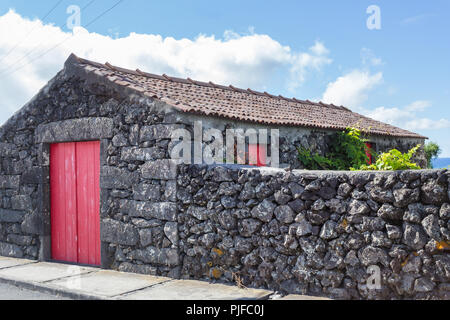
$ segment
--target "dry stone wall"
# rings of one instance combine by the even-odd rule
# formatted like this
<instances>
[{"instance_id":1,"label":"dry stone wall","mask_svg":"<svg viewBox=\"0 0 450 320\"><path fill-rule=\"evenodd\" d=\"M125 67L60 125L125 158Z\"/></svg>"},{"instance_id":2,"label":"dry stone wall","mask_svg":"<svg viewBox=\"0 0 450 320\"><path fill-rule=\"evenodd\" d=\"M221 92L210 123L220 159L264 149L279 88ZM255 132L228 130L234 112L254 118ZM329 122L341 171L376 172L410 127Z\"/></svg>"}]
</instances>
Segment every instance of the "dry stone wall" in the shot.
<instances>
[{"instance_id":1,"label":"dry stone wall","mask_svg":"<svg viewBox=\"0 0 450 320\"><path fill-rule=\"evenodd\" d=\"M450 259L448 248L450 237L449 171L432 170L389 172L329 172L287 171L263 168L180 166L177 181L178 216L182 275L194 278L215 279L231 282L241 282L244 286L263 287L290 293L309 294L348 299L380 299L403 298L426 299L430 298L449 299ZM366 284L373 266L379 268L381 287L375 290Z\"/></svg>"}]
</instances>

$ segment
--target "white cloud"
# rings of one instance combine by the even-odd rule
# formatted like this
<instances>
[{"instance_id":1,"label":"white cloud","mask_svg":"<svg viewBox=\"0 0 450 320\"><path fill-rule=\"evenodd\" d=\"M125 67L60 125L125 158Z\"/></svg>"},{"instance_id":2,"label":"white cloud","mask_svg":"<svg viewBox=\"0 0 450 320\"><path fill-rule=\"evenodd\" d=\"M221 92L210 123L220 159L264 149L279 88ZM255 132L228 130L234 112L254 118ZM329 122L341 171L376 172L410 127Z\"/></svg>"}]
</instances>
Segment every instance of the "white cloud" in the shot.
<instances>
[{"instance_id":1,"label":"white cloud","mask_svg":"<svg viewBox=\"0 0 450 320\"><path fill-rule=\"evenodd\" d=\"M383 74L380 72L371 75L369 71L354 70L338 78L335 82L329 83L325 92L323 95L322 100L327 103L332 103L336 105L343 105L352 108L360 107L363 102L367 100L367 92L375 86L381 83L383 79Z\"/></svg>"},{"instance_id":2,"label":"white cloud","mask_svg":"<svg viewBox=\"0 0 450 320\"><path fill-rule=\"evenodd\" d=\"M411 16L403 19L399 22L403 25L408 25L413 24L432 18L436 16L436 14L419 14L421 15Z\"/></svg>"},{"instance_id":3,"label":"white cloud","mask_svg":"<svg viewBox=\"0 0 450 320\"><path fill-rule=\"evenodd\" d=\"M419 100L412 103L405 107L405 110L413 112L418 112L423 111L432 106L430 101L423 100Z\"/></svg>"},{"instance_id":4,"label":"white cloud","mask_svg":"<svg viewBox=\"0 0 450 320\"><path fill-rule=\"evenodd\" d=\"M366 48L362 48L360 53L362 62L363 65L376 66L380 66L384 64L384 63L381 58L375 56L374 52L370 49Z\"/></svg>"},{"instance_id":5,"label":"white cloud","mask_svg":"<svg viewBox=\"0 0 450 320\"><path fill-rule=\"evenodd\" d=\"M322 69L325 65L329 64L333 61L328 57L329 51L320 41L316 41L314 45L309 48L309 52L300 53L296 54L293 58L293 62L291 68L291 82L289 86L289 90L294 90L300 86L305 80L305 77L310 69L317 71Z\"/></svg>"},{"instance_id":6,"label":"white cloud","mask_svg":"<svg viewBox=\"0 0 450 320\"><path fill-rule=\"evenodd\" d=\"M132 33L125 37L117 38L90 32L82 28L74 29L74 36L52 25L45 25L41 21L27 19L12 11L0 17L0 59L33 29L33 34L24 41L8 56L0 63L0 95L1 99L0 124L25 103L52 77L61 69L71 51L81 57L101 62L109 62L116 65L132 69L138 68L153 73L166 73L173 76L190 77L195 79L258 89L275 77L278 72L286 72L289 87L297 87L303 83L308 72L320 70L324 66L330 63L329 52L323 43L317 41L307 52L296 52L265 34L255 34L253 28L249 28L250 34L240 35L228 30L221 39L214 36L200 35L194 39L175 39L171 37L164 38L159 35ZM39 59L29 64L25 64L66 39L69 39ZM25 67L12 74L2 74L6 67L11 65L15 68ZM21 62L15 63L35 47L34 52Z\"/></svg>"},{"instance_id":7,"label":"white cloud","mask_svg":"<svg viewBox=\"0 0 450 320\"><path fill-rule=\"evenodd\" d=\"M439 129L450 128L450 121L446 119L442 118L438 120L434 120L423 117L420 113L427 111L432 105L430 101L420 100L412 103L402 108L393 108L379 107L373 110L364 110L363 113L374 119L400 127L409 130L416 130Z\"/></svg>"}]
</instances>

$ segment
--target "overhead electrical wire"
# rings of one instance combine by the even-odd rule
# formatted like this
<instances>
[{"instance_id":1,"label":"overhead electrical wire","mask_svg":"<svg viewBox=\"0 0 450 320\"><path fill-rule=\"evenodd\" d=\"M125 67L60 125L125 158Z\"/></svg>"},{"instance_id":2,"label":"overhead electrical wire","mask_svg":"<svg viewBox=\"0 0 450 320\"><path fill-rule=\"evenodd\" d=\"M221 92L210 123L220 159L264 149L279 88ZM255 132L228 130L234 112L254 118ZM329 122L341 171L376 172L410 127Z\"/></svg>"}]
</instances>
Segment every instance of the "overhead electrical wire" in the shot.
<instances>
[{"instance_id":1,"label":"overhead electrical wire","mask_svg":"<svg viewBox=\"0 0 450 320\"><path fill-rule=\"evenodd\" d=\"M7 74L9 70L14 68L15 65L22 61L29 56L37 49L38 49L43 42L44 41L41 41L23 56L19 59L17 60L11 65L0 71L0 76L4 76L2 75ZM96 1L97 0L91 0L88 4L81 9L81 11L82 11L89 7L92 3ZM62 24L58 26L61 30L64 24Z\"/></svg>"},{"instance_id":2,"label":"overhead electrical wire","mask_svg":"<svg viewBox=\"0 0 450 320\"><path fill-rule=\"evenodd\" d=\"M23 38L12 48L4 55L0 58L0 63L12 53L19 45L23 43L23 41L27 39L37 28L35 28L37 27L33 28L26 34L24 38ZM43 22L64 0L59 0L45 15L41 20Z\"/></svg>"},{"instance_id":3,"label":"overhead electrical wire","mask_svg":"<svg viewBox=\"0 0 450 320\"><path fill-rule=\"evenodd\" d=\"M32 59L31 60L9 72L5 72L11 68L8 68L0 72L0 78L11 75L25 67L27 65L39 59L44 56L48 53L61 45L74 36L73 32L72 34L63 40L37 56ZM110 7L92 20L87 24L83 27L87 28L116 7L122 2L125 0L118 0L114 5ZM14 63L16 64L21 61L27 57L32 53L30 52ZM95 0L92 0L89 4L85 6L82 10L92 4ZM32 51L34 51L35 47Z\"/></svg>"}]
</instances>

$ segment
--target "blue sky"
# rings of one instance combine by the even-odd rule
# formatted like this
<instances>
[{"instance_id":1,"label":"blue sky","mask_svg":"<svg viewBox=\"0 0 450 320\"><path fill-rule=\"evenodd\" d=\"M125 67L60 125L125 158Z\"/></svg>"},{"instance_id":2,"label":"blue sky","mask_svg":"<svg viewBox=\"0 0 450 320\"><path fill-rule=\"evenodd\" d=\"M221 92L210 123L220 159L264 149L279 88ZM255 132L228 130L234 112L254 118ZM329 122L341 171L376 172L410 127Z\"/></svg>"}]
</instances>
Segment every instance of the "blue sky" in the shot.
<instances>
[{"instance_id":1,"label":"blue sky","mask_svg":"<svg viewBox=\"0 0 450 320\"><path fill-rule=\"evenodd\" d=\"M0 95L7 107L0 110L1 123L24 103L60 69L69 52L74 52L87 58L145 70L157 73L164 72L175 75L237 85L302 99L321 100L345 105L356 111L425 135L438 142L443 149L442 156L450 157L450 43L450 2L446 0L429 2L421 1L207 1L160 1L126 0L71 39L40 59L31 60L71 33L66 25L68 5L84 6L93 0L63 0L44 21L38 22L58 1L54 0L29 1L23 0L3 0L0 4L0 58L17 46L0 64L0 84L6 83ZM114 4L117 0L97 0L81 13L81 26L85 25ZM27 58L31 62L9 78L2 75L1 67L12 65L30 50L28 44L36 40L37 50ZM368 30L366 22L370 15L365 10L371 5L379 6L381 14L381 30ZM62 27L59 33L42 27L49 24ZM131 33L155 36L151 39L131 35ZM11 99L11 90L16 90L18 98ZM33 33L17 45L30 29ZM17 35L7 36L17 29ZM11 9L20 17L12 16ZM100 51L95 44L105 48ZM40 63L41 68L31 66Z\"/></svg>"}]
</instances>

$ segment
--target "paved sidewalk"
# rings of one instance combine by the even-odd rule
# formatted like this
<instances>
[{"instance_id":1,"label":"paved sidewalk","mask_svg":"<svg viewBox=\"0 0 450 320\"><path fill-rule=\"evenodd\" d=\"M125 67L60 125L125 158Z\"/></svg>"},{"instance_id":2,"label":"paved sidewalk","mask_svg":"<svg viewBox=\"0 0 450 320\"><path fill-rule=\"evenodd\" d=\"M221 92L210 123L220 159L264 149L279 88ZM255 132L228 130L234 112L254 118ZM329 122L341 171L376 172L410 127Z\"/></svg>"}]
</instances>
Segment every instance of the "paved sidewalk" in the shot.
<instances>
[{"instance_id":1,"label":"paved sidewalk","mask_svg":"<svg viewBox=\"0 0 450 320\"><path fill-rule=\"evenodd\" d=\"M275 292L259 289L241 289L236 286L221 284L214 284L202 281L188 280L178 280L162 277L121 272L96 268L57 263L41 262L23 259L0 257L0 283L4 283L22 288L73 299L132 300L252 300L269 299ZM290 295L281 299L310 300L324 298Z\"/></svg>"},{"instance_id":2,"label":"paved sidewalk","mask_svg":"<svg viewBox=\"0 0 450 320\"><path fill-rule=\"evenodd\" d=\"M76 299L104 299L183 300L187 299L200 300L218 299L223 300L248 299L267 299L273 292L267 290L253 289L241 289L235 286L219 284L212 284L200 281L184 280L176 280L168 278L120 272L89 267L81 267L64 264L34 261L22 259L0 257L0 282L45 293Z\"/></svg>"}]
</instances>

